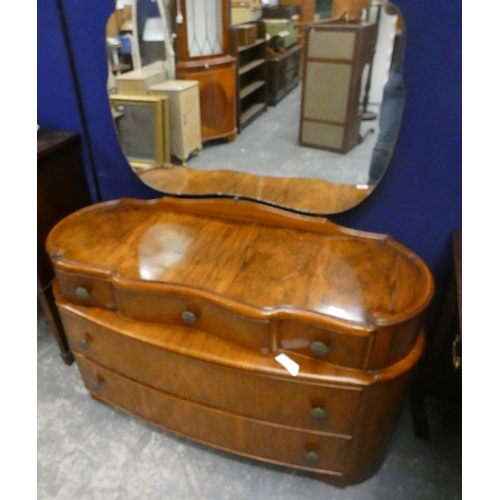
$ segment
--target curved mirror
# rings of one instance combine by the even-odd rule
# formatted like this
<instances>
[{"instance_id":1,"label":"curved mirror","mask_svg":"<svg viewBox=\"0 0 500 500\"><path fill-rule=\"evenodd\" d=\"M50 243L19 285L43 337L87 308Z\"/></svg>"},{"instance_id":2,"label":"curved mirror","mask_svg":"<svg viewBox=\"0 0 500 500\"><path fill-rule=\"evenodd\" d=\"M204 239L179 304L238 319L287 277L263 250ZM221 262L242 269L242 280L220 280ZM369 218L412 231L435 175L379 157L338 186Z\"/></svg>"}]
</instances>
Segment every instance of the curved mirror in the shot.
<instances>
[{"instance_id":1,"label":"curved mirror","mask_svg":"<svg viewBox=\"0 0 500 500\"><path fill-rule=\"evenodd\" d=\"M397 140L405 98L402 74L404 50L404 23L399 11L392 3L376 0L354 0L316 1L316 13L310 20L303 9L300 18L292 8L282 5L264 5L259 8L231 8L226 0L210 0L200 3L189 0L118 0L107 26L106 36L109 74L107 88L119 142L132 168L142 181L159 191L179 196L226 196L246 198L304 213L331 214L346 211L366 199L386 172ZM217 108L227 103L227 96L211 95L203 76L175 79L180 50L177 44L182 38L188 41L186 52L198 66L206 60L206 69L216 57L233 56L234 68L237 135L235 139L203 139L199 120L216 120ZM226 35L230 42L227 54L223 54ZM183 60L184 68L192 62Z\"/></svg>"}]
</instances>

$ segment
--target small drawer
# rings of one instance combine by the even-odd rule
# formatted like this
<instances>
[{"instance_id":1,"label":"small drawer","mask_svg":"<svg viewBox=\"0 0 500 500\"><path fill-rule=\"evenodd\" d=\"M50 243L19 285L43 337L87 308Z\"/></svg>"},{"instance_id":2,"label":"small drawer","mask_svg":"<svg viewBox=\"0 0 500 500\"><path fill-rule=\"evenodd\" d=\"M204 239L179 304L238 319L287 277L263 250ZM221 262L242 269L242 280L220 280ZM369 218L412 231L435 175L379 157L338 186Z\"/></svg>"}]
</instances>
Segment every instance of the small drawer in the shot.
<instances>
[{"instance_id":1,"label":"small drawer","mask_svg":"<svg viewBox=\"0 0 500 500\"><path fill-rule=\"evenodd\" d=\"M99 307L112 310L116 310L116 305L113 287L106 279L78 273L72 273L56 269L55 273L58 285L58 294L65 300L72 303L86 306Z\"/></svg>"},{"instance_id":2,"label":"small drawer","mask_svg":"<svg viewBox=\"0 0 500 500\"><path fill-rule=\"evenodd\" d=\"M197 299L166 293L141 293L116 288L116 297L118 309L124 317L138 321L143 321L190 328L204 331L237 345L264 353L269 353L271 342L270 325L267 321L251 319L233 312L225 308L201 299Z\"/></svg>"},{"instance_id":3,"label":"small drawer","mask_svg":"<svg viewBox=\"0 0 500 500\"><path fill-rule=\"evenodd\" d=\"M283 350L294 352L342 367L357 369L363 369L368 352L370 336L339 333L288 320L283 320L280 325L280 346Z\"/></svg>"},{"instance_id":4,"label":"small drawer","mask_svg":"<svg viewBox=\"0 0 500 500\"><path fill-rule=\"evenodd\" d=\"M117 318L114 326L108 328L76 316L61 308L61 317L73 352L79 353L105 367L148 386L202 404L243 416L292 427L335 434L352 435L362 394L360 387L318 384L272 376L261 367L261 374L239 368L236 349L221 343L218 350L220 357L234 362L234 367L197 359L177 352L188 344L195 345L200 334L186 332L182 334L178 328L174 330L167 327L149 327L150 344L119 332L126 329L134 336L139 336L145 327ZM255 365L265 365L269 358L254 354Z\"/></svg>"},{"instance_id":5,"label":"small drawer","mask_svg":"<svg viewBox=\"0 0 500 500\"><path fill-rule=\"evenodd\" d=\"M170 431L211 446L252 458L282 465L289 465L307 470L344 472L347 468L352 441L349 437L331 436L268 424L257 420L242 417L179 398L138 383L95 364L77 354L76 359L85 384L93 396ZM242 393L241 398L248 397Z\"/></svg>"}]
</instances>

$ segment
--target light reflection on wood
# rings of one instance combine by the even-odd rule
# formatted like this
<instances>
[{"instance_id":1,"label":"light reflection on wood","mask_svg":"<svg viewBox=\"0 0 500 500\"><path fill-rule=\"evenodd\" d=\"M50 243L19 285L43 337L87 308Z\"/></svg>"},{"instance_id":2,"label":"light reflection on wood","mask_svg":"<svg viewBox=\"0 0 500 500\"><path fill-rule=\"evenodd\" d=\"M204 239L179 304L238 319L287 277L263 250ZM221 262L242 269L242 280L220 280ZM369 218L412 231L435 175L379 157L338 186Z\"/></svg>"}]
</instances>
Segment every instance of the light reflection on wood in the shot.
<instances>
[{"instance_id":1,"label":"light reflection on wood","mask_svg":"<svg viewBox=\"0 0 500 500\"><path fill-rule=\"evenodd\" d=\"M269 177L243 172L224 170L207 171L166 164L155 166L147 169L135 170L143 182L155 189L173 195L225 195L243 197L265 202L274 205L308 213L321 214L339 213L354 207L366 199L375 187L359 188L355 185L335 184L319 179Z\"/></svg>"}]
</instances>

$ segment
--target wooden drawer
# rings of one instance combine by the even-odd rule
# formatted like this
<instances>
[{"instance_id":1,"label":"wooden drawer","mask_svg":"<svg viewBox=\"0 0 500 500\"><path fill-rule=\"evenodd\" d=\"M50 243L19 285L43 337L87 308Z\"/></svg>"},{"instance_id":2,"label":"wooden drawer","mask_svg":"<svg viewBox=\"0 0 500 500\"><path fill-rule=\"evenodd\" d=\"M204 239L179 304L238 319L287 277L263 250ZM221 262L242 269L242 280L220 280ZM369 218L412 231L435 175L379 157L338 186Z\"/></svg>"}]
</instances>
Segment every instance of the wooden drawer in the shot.
<instances>
[{"instance_id":1,"label":"wooden drawer","mask_svg":"<svg viewBox=\"0 0 500 500\"><path fill-rule=\"evenodd\" d=\"M127 290L117 289L116 298L119 311L124 317L138 321L152 322L201 330L235 344L265 353L269 352L271 339L269 322L251 319L204 300L164 293L140 293Z\"/></svg>"},{"instance_id":2,"label":"wooden drawer","mask_svg":"<svg viewBox=\"0 0 500 500\"><path fill-rule=\"evenodd\" d=\"M176 397L138 383L100 366L88 360L80 355L76 357L85 385L93 396L177 434L223 450L272 463L320 472L341 473L347 469L351 446L351 438L347 437L332 436L269 424L261 421L242 417Z\"/></svg>"},{"instance_id":3,"label":"wooden drawer","mask_svg":"<svg viewBox=\"0 0 500 500\"><path fill-rule=\"evenodd\" d=\"M136 381L180 397L239 415L288 426L330 433L349 435L353 432L362 392L361 387L307 383L291 378L287 379L266 375L264 363L261 374L238 368L234 352L227 352L227 359L233 359L234 367L205 361L181 354L172 350L185 348L188 342L174 329L151 327L148 344L134 337L134 325L138 332L145 330L143 326L117 318L115 325L106 327L77 316L61 308L61 315L73 352L80 353L108 368ZM184 333L184 337L192 343L196 342L197 332ZM225 344L218 347L221 355ZM263 358L255 353L254 358Z\"/></svg>"},{"instance_id":4,"label":"wooden drawer","mask_svg":"<svg viewBox=\"0 0 500 500\"><path fill-rule=\"evenodd\" d=\"M370 338L369 334L361 335L345 334L327 330L288 320L283 320L280 325L280 345L282 349L318 359L340 366L357 369L363 369L367 360Z\"/></svg>"},{"instance_id":5,"label":"wooden drawer","mask_svg":"<svg viewBox=\"0 0 500 500\"><path fill-rule=\"evenodd\" d=\"M116 76L117 93L124 95L147 95L149 87L167 79L166 70L153 63L140 69L127 72Z\"/></svg>"},{"instance_id":6,"label":"wooden drawer","mask_svg":"<svg viewBox=\"0 0 500 500\"><path fill-rule=\"evenodd\" d=\"M106 309L115 310L116 308L115 296L113 286L107 279L81 273L72 273L55 268L55 273L58 285L58 293L63 299L73 303L86 306L101 307Z\"/></svg>"}]
</instances>

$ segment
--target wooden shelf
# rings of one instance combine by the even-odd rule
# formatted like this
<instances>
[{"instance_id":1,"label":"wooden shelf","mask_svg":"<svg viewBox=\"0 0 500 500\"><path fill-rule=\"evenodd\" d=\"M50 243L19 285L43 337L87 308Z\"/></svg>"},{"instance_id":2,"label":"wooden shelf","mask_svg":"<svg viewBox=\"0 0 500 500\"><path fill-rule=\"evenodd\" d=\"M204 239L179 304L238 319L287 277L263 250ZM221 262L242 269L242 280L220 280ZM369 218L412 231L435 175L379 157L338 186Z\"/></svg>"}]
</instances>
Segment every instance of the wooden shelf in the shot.
<instances>
[{"instance_id":1,"label":"wooden shelf","mask_svg":"<svg viewBox=\"0 0 500 500\"><path fill-rule=\"evenodd\" d=\"M266 83L267 82L263 80L259 80L259 81L252 82L251 84L242 89L241 88L240 95L239 93L241 99L245 98L246 97L260 88L262 88Z\"/></svg>"},{"instance_id":2,"label":"wooden shelf","mask_svg":"<svg viewBox=\"0 0 500 500\"><path fill-rule=\"evenodd\" d=\"M266 103L257 103L251 106L251 107L241 114L241 126L242 128L250 123L254 119L262 112L267 108Z\"/></svg>"},{"instance_id":3,"label":"wooden shelf","mask_svg":"<svg viewBox=\"0 0 500 500\"><path fill-rule=\"evenodd\" d=\"M236 80L237 82L237 120L238 132L240 133L245 126L267 109L267 74L266 55L267 47L265 23L261 21L247 24L253 24L257 30L257 38L253 43L242 46L238 46L239 38L236 28L230 30L230 54L237 59L238 71Z\"/></svg>"},{"instance_id":4,"label":"wooden shelf","mask_svg":"<svg viewBox=\"0 0 500 500\"><path fill-rule=\"evenodd\" d=\"M238 47L238 52L242 52L262 44L266 42L267 41L263 38L258 38L254 43L247 45Z\"/></svg>"},{"instance_id":5,"label":"wooden shelf","mask_svg":"<svg viewBox=\"0 0 500 500\"><path fill-rule=\"evenodd\" d=\"M265 63L265 59L257 59L243 66L239 69L239 75L242 75L261 65Z\"/></svg>"}]
</instances>

